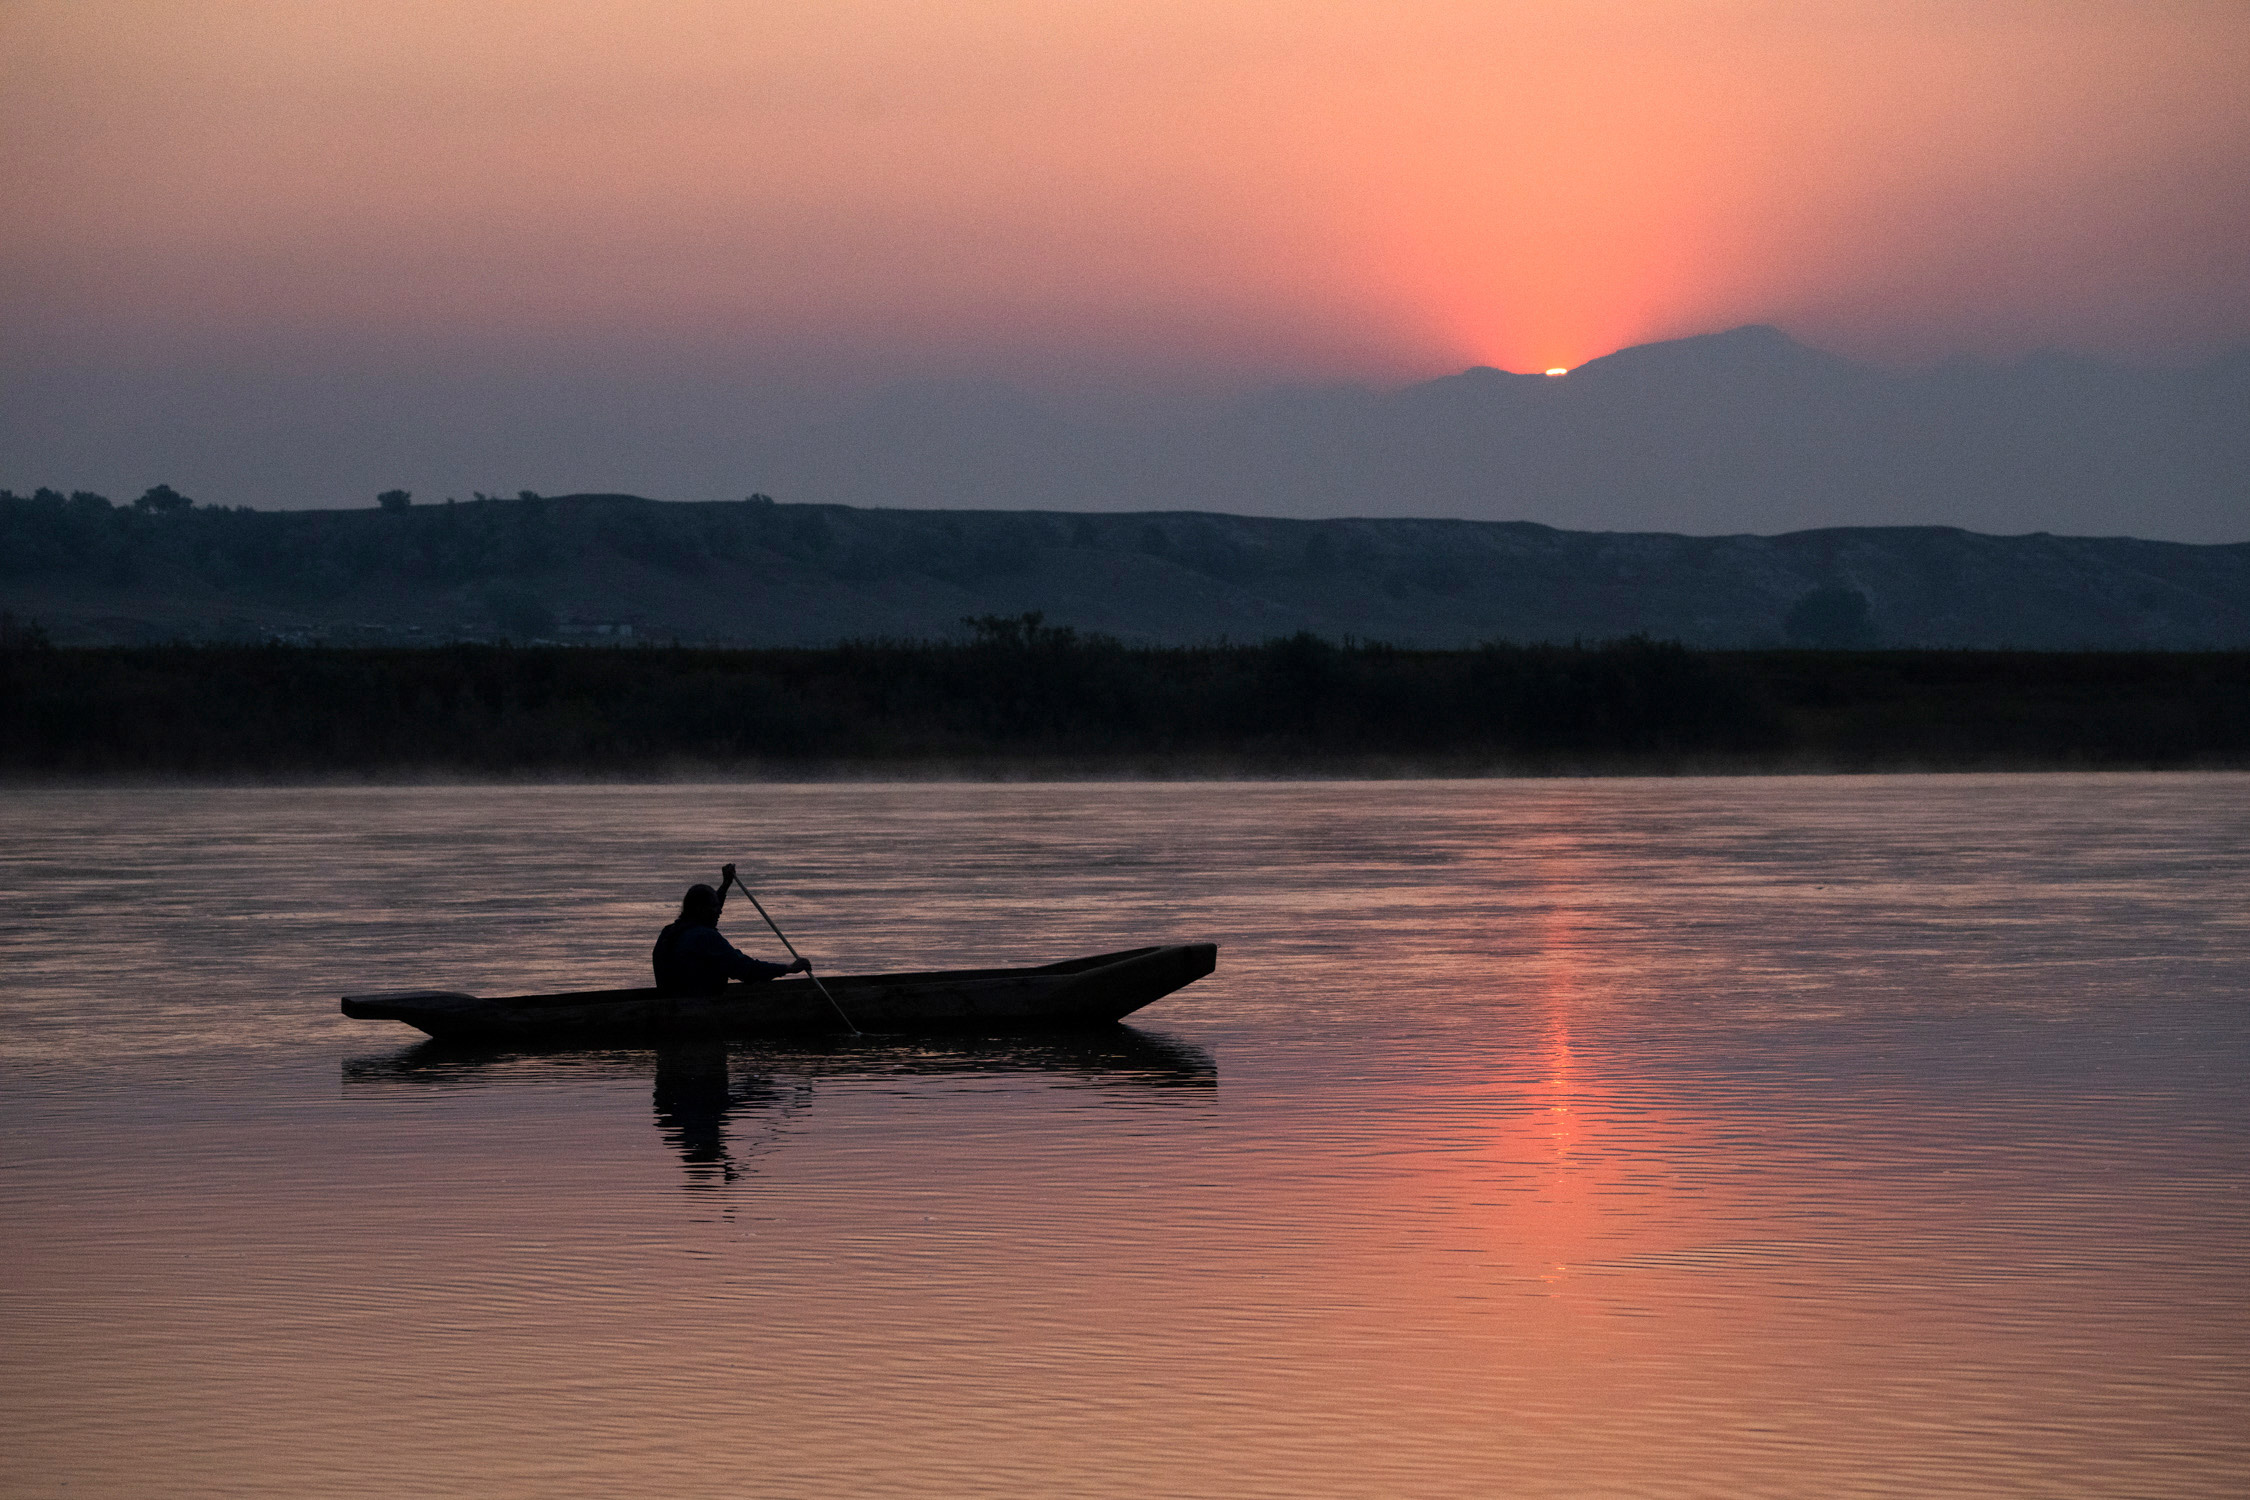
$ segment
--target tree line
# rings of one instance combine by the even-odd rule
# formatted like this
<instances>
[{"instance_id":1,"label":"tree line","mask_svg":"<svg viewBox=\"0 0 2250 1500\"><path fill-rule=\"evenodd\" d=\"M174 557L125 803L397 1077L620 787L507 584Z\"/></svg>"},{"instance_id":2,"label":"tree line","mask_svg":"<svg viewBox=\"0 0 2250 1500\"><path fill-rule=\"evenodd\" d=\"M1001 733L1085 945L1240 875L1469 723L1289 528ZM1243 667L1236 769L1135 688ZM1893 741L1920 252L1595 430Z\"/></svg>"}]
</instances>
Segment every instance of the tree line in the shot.
<instances>
[{"instance_id":1,"label":"tree line","mask_svg":"<svg viewBox=\"0 0 2250 1500\"><path fill-rule=\"evenodd\" d=\"M420 773L630 775L699 768L814 774L832 767L1014 766L1166 774L1206 771L1651 772L1834 769L2235 766L2250 764L2250 653L1702 652L1640 638L1589 645L1409 650L1300 635L1257 645L1141 648L1020 617L978 619L967 642L860 642L822 649L724 650L666 647L599 650L473 646L391 650L221 646L55 649L17 627L0 634L0 771L15 776L142 774L233 776Z\"/></svg>"}]
</instances>

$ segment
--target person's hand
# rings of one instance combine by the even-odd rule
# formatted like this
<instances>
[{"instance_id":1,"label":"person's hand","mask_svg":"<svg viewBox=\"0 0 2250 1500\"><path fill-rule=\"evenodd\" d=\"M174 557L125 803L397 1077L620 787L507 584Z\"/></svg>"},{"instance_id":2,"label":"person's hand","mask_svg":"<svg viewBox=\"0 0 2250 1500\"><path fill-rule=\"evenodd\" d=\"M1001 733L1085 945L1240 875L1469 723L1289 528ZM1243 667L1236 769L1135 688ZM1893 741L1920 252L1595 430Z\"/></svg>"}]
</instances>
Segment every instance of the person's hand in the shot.
<instances>
[{"instance_id":1,"label":"person's hand","mask_svg":"<svg viewBox=\"0 0 2250 1500\"><path fill-rule=\"evenodd\" d=\"M810 961L802 957L798 957L789 966L785 972L809 972L811 968Z\"/></svg>"},{"instance_id":2,"label":"person's hand","mask_svg":"<svg viewBox=\"0 0 2250 1500\"><path fill-rule=\"evenodd\" d=\"M731 884L738 883L735 864L729 863L722 866L722 882L720 888L722 892Z\"/></svg>"}]
</instances>

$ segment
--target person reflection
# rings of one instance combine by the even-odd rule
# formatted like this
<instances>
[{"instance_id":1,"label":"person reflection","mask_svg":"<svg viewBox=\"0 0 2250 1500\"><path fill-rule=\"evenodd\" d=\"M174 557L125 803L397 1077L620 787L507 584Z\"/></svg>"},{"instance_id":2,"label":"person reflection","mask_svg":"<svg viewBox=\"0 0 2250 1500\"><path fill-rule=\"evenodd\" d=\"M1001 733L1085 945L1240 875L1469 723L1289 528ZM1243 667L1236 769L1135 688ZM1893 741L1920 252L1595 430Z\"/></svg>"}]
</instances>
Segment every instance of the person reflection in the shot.
<instances>
[{"instance_id":1,"label":"person reflection","mask_svg":"<svg viewBox=\"0 0 2250 1500\"><path fill-rule=\"evenodd\" d=\"M675 1042L658 1049L653 1103L659 1133L679 1155L692 1187L714 1187L734 1182L739 1174L730 1149L727 1123L729 1115L739 1109L771 1111L784 1101L770 1081L752 1074L737 1085L730 1077L726 1044L718 1039Z\"/></svg>"}]
</instances>

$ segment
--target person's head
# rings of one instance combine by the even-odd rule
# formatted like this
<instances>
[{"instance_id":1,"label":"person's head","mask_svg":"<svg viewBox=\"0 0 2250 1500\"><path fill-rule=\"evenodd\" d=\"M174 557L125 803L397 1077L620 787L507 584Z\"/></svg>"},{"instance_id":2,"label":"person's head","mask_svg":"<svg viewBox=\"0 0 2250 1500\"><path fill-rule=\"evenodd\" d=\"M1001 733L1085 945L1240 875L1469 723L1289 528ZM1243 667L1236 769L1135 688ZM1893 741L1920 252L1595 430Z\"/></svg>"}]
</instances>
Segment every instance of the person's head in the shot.
<instances>
[{"instance_id":1,"label":"person's head","mask_svg":"<svg viewBox=\"0 0 2250 1500\"><path fill-rule=\"evenodd\" d=\"M680 912L680 920L695 925L713 925L720 914L721 904L717 891L707 884L698 883L690 887L684 896Z\"/></svg>"}]
</instances>

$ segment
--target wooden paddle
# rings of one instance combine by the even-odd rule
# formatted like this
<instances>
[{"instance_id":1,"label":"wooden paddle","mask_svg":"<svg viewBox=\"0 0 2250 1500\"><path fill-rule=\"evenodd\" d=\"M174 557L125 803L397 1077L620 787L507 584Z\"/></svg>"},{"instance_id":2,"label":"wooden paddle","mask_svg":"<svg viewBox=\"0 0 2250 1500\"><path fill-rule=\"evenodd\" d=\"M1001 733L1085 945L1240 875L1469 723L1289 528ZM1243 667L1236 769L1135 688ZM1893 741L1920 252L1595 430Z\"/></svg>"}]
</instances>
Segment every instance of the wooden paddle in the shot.
<instances>
[{"instance_id":1,"label":"wooden paddle","mask_svg":"<svg viewBox=\"0 0 2250 1500\"><path fill-rule=\"evenodd\" d=\"M732 865L727 865L724 871L725 880L730 882L746 896L795 961L805 964L805 974L855 1035L864 1035L813 971L808 960L804 960L759 901L754 892L741 882ZM722 898L726 887L722 882L721 892Z\"/></svg>"}]
</instances>

